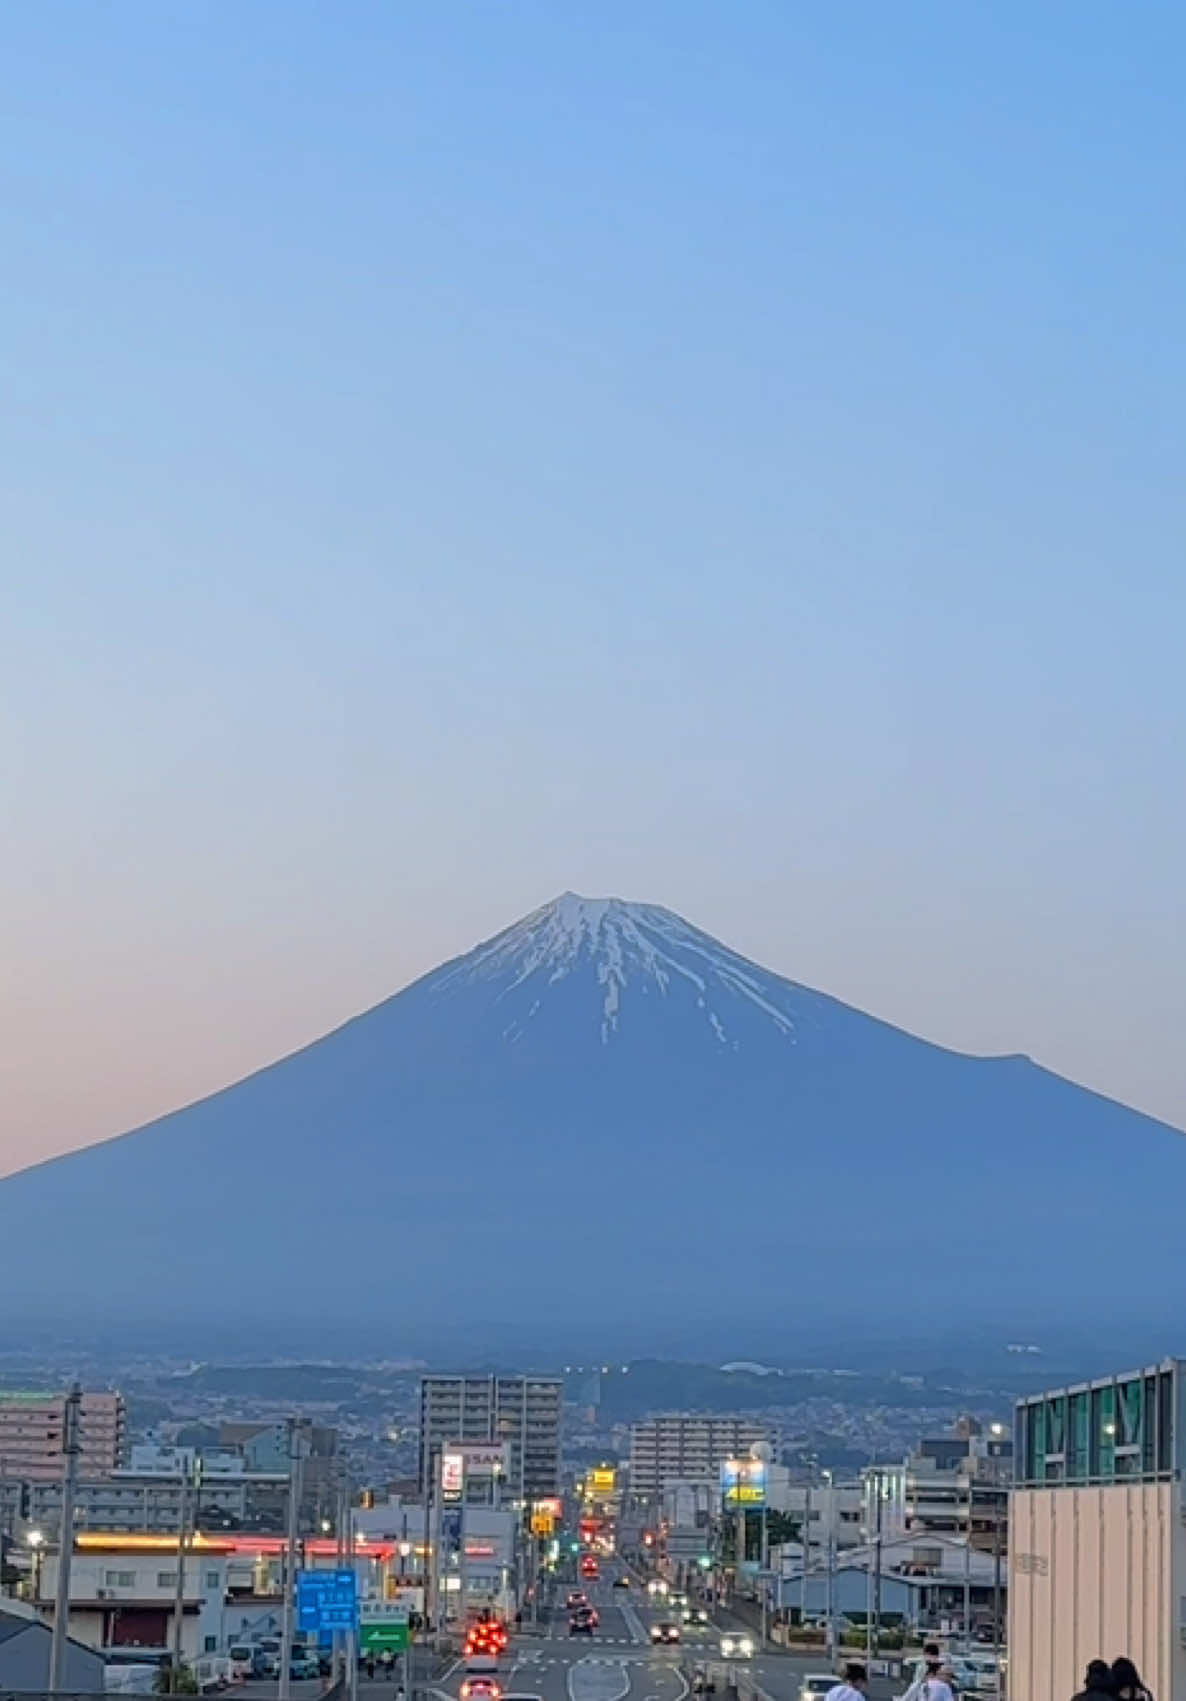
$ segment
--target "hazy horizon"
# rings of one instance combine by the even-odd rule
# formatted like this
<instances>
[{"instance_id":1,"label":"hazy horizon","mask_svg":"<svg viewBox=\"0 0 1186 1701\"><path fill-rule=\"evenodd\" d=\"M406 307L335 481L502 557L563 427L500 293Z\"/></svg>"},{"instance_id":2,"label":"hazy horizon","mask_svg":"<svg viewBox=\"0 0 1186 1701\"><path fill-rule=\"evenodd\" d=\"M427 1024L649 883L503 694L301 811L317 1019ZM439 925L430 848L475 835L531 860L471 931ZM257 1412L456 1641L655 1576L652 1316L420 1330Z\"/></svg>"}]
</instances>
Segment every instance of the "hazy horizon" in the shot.
<instances>
[{"instance_id":1,"label":"hazy horizon","mask_svg":"<svg viewBox=\"0 0 1186 1701\"><path fill-rule=\"evenodd\" d=\"M10 566L0 587L5 828L0 854L0 1172L134 1128L298 1049L566 888L662 903L766 967L942 1045L977 1054L1020 1054L1123 1103L1186 1128L1186 1052L1181 1039L1186 808L1178 781L1185 716L1181 337L1186 231L1176 218L1184 150L1178 82L1186 15L1157 3L1132 20L1101 7L950 13L921 3L860 17L760 1L430 6L79 7L51 0L0 18L6 99L4 513Z\"/></svg>"}]
</instances>

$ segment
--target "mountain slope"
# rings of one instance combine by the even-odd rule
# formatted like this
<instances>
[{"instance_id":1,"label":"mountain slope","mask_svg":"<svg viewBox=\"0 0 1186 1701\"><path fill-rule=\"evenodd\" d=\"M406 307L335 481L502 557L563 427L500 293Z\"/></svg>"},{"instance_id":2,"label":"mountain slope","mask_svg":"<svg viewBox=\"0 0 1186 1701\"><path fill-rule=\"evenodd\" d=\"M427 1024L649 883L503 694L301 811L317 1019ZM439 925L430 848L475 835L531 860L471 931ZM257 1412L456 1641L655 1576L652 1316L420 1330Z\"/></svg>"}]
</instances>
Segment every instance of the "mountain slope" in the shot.
<instances>
[{"instance_id":1,"label":"mountain slope","mask_svg":"<svg viewBox=\"0 0 1186 1701\"><path fill-rule=\"evenodd\" d=\"M1174 1131L1050 1075L1023 1058L975 1059L938 1048L756 966L662 908L566 895L297 1054L210 1098L132 1133L0 1181L0 1245L28 1280L33 1314L161 1318L231 1313L243 1319L371 1320L394 1332L410 1309L422 1325L465 1317L543 1323L596 1311L610 1321L752 1314L842 1322L878 1306L890 1317L979 1320L1125 1316L1180 1298L1176 1202L1186 1188L1186 1142Z\"/></svg>"}]
</instances>

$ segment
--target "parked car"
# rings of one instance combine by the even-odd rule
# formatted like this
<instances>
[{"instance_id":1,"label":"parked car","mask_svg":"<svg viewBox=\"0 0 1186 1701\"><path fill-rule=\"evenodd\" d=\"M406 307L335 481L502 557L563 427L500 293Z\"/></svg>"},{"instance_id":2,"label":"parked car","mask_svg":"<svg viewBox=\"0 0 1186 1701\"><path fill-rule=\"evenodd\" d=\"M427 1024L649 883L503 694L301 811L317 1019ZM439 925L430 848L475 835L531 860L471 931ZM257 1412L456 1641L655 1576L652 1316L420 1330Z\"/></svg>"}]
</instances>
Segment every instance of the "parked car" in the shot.
<instances>
[{"instance_id":1,"label":"parked car","mask_svg":"<svg viewBox=\"0 0 1186 1701\"><path fill-rule=\"evenodd\" d=\"M228 1648L228 1657L231 1662L233 1681L244 1681L255 1676L255 1666L257 1650L249 1644L235 1643Z\"/></svg>"}]
</instances>

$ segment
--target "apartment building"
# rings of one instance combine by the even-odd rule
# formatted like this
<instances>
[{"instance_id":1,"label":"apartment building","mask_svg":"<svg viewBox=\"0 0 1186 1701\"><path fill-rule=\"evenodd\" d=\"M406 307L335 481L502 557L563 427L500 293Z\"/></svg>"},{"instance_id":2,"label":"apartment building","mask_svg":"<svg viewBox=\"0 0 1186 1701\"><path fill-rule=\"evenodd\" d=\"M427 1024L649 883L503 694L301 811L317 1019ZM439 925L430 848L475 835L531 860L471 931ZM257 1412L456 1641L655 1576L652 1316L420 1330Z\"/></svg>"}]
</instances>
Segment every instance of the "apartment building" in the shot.
<instances>
[{"instance_id":1,"label":"apartment building","mask_svg":"<svg viewBox=\"0 0 1186 1701\"><path fill-rule=\"evenodd\" d=\"M630 1492L635 1497L650 1500L660 1497L670 1483L688 1480L719 1479L720 1467L731 1458L747 1456L752 1446L763 1443L777 1454L778 1433L769 1425L746 1417L675 1413L658 1415L630 1425Z\"/></svg>"},{"instance_id":2,"label":"apartment building","mask_svg":"<svg viewBox=\"0 0 1186 1701\"><path fill-rule=\"evenodd\" d=\"M32 1483L59 1480L63 1471L63 1445L67 1395L38 1392L0 1392L0 1480ZM120 1393L91 1391L81 1394L79 1474L94 1477L106 1476L121 1464L126 1440L126 1413Z\"/></svg>"},{"instance_id":3,"label":"apartment building","mask_svg":"<svg viewBox=\"0 0 1186 1701\"><path fill-rule=\"evenodd\" d=\"M560 1489L560 1446L563 1382L561 1378L516 1376L434 1375L422 1378L420 1396L419 1480L422 1494L434 1476L441 1453L454 1443L500 1443L508 1449L505 1491L512 1500L556 1497Z\"/></svg>"}]
</instances>

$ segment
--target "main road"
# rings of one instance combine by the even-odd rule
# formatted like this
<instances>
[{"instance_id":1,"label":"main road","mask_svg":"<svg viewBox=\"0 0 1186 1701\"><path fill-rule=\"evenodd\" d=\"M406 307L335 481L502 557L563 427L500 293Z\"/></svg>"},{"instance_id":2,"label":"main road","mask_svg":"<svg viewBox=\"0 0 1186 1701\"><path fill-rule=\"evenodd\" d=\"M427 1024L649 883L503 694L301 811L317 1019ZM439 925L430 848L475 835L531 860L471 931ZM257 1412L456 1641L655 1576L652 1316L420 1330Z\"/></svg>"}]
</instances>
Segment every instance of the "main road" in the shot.
<instances>
[{"instance_id":1,"label":"main road","mask_svg":"<svg viewBox=\"0 0 1186 1701\"><path fill-rule=\"evenodd\" d=\"M540 1701L685 1701L690 1689L681 1665L710 1655L719 1644L719 1633L709 1628L685 1629L681 1646L652 1647L650 1630L653 1614L640 1591L613 1588L613 1578L621 1572L608 1564L597 1582L584 1581L579 1585L599 1614L599 1625L591 1635L569 1636L569 1615L562 1606L567 1586L561 1586L551 1620L537 1639L517 1635L497 1680L505 1697L538 1697ZM437 1701L458 1701L466 1675L462 1664L437 1686Z\"/></svg>"},{"instance_id":2,"label":"main road","mask_svg":"<svg viewBox=\"0 0 1186 1701\"><path fill-rule=\"evenodd\" d=\"M631 1582L629 1590L612 1586L615 1578L629 1575L617 1560L603 1562L601 1579L578 1584L598 1612L600 1623L592 1635L569 1636L569 1615L562 1604L569 1585L560 1585L552 1618L538 1638L516 1636L498 1679L505 1701L690 1701L687 1673L698 1664L712 1662L719 1672L722 1629L745 1628L735 1625L681 1626L681 1642L675 1646L653 1646L650 1636L653 1622L678 1617ZM823 1653L795 1654L767 1650L743 1665L746 1676L769 1701L798 1701L804 1675L829 1669ZM461 1664L436 1687L430 1701L459 1701L465 1673ZM904 1685L876 1676L869 1684L869 1701L889 1701ZM715 1701L726 1701L719 1681Z\"/></svg>"}]
</instances>

